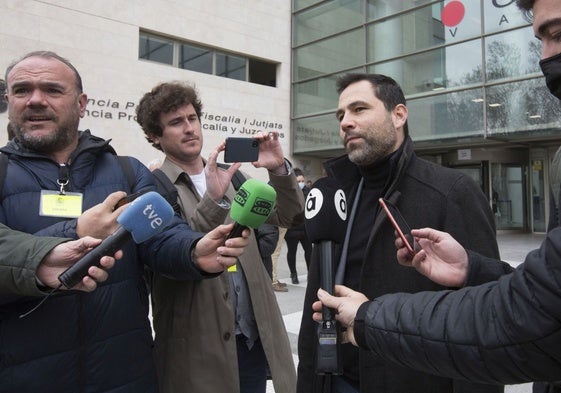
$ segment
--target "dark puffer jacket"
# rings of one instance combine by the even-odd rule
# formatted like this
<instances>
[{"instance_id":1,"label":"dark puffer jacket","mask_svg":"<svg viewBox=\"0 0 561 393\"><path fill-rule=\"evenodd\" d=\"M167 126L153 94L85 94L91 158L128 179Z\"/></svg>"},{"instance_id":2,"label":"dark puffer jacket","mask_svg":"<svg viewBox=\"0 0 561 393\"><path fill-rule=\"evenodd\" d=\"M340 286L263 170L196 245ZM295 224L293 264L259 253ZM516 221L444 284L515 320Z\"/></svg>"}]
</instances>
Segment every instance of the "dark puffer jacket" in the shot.
<instances>
[{"instance_id":1,"label":"dark puffer jacket","mask_svg":"<svg viewBox=\"0 0 561 393\"><path fill-rule=\"evenodd\" d=\"M524 262L511 274L504 275L497 281L475 287L467 287L457 291L427 292L413 295L407 294L384 296L363 304L359 310L355 324L355 336L361 347L367 348L385 359L431 373L462 379L491 383L515 383L561 379L561 228L555 228L548 233L540 248L529 253ZM470 263L486 259L470 252Z\"/></svg>"},{"instance_id":2,"label":"dark puffer jacket","mask_svg":"<svg viewBox=\"0 0 561 393\"><path fill-rule=\"evenodd\" d=\"M0 294L0 393L71 392L128 392L157 392L157 383L152 356L152 337L148 314L148 299L146 285L142 278L144 263L161 272L182 279L202 279L200 271L186 259L195 240L201 236L177 217L174 222L165 232L138 246L131 242L124 249L124 256L110 272L109 279L92 293L65 291L49 299L39 308L25 318L18 317L34 307L41 298ZM31 152L12 141L1 150L9 159L0 212L0 221L13 229L48 236L75 238L76 219L39 216L41 190L58 191L59 165L44 155ZM132 191L155 187L151 173L135 159L130 159L136 178L135 190L130 190L126 177L107 141L90 135L88 131L80 133L79 146L72 154L69 166L69 182L66 191L83 193L83 211L103 201L108 194L117 190Z\"/></svg>"},{"instance_id":3,"label":"dark puffer jacket","mask_svg":"<svg viewBox=\"0 0 561 393\"><path fill-rule=\"evenodd\" d=\"M391 181L384 196L398 207L412 228L428 226L451 233L463 245L491 257L498 257L493 216L488 202L477 185L463 173L420 159L414 154L411 140L407 138L404 143L403 150L397 159ZM371 299L390 293L401 292L417 292L444 289L410 268L399 265L396 256L394 229L382 213L372 218L368 243L364 245L359 287L354 289L362 292ZM363 392L419 392L433 393L502 391L502 387L477 385L434 376L390 363L376 353L360 350L359 356L360 388ZM329 378L314 373L314 360L317 343L316 333L317 325L312 319L312 304L316 299L320 283L318 254L314 253L308 276L308 282L299 338L298 393L329 392ZM347 197L347 206L353 205L361 175L356 165L345 156L326 163L326 173L340 183ZM338 261L342 246L336 246L334 250L334 260Z\"/></svg>"}]
</instances>

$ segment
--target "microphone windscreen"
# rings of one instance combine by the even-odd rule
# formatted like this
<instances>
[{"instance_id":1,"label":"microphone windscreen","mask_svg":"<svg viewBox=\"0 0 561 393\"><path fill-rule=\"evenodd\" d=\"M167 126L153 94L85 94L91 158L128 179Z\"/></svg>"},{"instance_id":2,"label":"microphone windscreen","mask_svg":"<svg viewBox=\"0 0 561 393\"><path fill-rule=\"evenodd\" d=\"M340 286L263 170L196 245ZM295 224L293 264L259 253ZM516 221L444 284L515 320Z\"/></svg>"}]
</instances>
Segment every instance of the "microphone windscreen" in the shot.
<instances>
[{"instance_id":1,"label":"microphone windscreen","mask_svg":"<svg viewBox=\"0 0 561 393\"><path fill-rule=\"evenodd\" d=\"M324 177L315 182L312 189L308 193L305 204L305 223L306 233L311 242L316 243L323 241L332 241L338 243L342 243L344 239L346 229L347 211L346 195L334 178Z\"/></svg>"},{"instance_id":2,"label":"microphone windscreen","mask_svg":"<svg viewBox=\"0 0 561 393\"><path fill-rule=\"evenodd\" d=\"M170 222L174 214L173 208L159 193L152 191L142 195L131 202L129 206L120 214L117 220L123 228L130 232L135 243L141 243L161 232Z\"/></svg>"},{"instance_id":3,"label":"microphone windscreen","mask_svg":"<svg viewBox=\"0 0 561 393\"><path fill-rule=\"evenodd\" d=\"M230 216L238 224L255 229L265 222L272 212L276 201L276 192L273 187L261 181L253 179L247 179L238 190L231 205Z\"/></svg>"}]
</instances>

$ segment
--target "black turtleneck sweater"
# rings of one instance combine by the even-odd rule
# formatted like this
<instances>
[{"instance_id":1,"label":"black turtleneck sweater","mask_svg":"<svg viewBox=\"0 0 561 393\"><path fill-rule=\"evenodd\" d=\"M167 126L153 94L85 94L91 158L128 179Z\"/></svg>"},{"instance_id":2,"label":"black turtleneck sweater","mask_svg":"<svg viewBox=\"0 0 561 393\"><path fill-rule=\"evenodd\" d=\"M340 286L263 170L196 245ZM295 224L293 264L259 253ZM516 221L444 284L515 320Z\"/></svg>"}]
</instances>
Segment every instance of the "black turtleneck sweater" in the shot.
<instances>
[{"instance_id":1,"label":"black turtleneck sweater","mask_svg":"<svg viewBox=\"0 0 561 393\"><path fill-rule=\"evenodd\" d=\"M344 281L344 285L357 290L361 291L360 282L361 272L364 261L365 249L368 243L376 215L380 210L378 199L385 194L387 185L391 183L392 174L402 150L403 144L400 149L381 160L367 166L359 167L360 172L364 180L363 186L354 220L349 243ZM345 379L358 389L359 381L359 349L351 344L344 344L341 348ZM369 263L375 263L375 261L365 261Z\"/></svg>"}]
</instances>

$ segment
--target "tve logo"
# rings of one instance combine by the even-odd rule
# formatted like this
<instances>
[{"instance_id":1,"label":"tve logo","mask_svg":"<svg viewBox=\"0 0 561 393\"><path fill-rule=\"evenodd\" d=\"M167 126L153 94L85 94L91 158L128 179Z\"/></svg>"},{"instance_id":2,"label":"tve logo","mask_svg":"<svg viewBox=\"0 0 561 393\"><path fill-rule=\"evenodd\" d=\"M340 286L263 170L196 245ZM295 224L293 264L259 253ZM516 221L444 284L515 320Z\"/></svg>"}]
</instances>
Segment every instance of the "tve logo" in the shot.
<instances>
[{"instance_id":1,"label":"tve logo","mask_svg":"<svg viewBox=\"0 0 561 393\"><path fill-rule=\"evenodd\" d=\"M150 223L150 227L154 229L156 229L160 228L164 224L164 220L158 215L157 210L153 208L152 204L149 204L144 207L143 213L148 219Z\"/></svg>"}]
</instances>

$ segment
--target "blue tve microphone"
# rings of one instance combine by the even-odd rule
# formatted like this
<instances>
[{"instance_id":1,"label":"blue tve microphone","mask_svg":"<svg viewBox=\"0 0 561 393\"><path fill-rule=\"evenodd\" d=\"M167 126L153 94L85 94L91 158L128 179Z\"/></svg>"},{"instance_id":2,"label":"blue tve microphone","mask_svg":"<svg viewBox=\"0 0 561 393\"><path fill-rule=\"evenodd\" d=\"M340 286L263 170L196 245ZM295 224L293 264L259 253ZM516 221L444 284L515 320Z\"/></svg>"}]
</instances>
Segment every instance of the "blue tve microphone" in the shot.
<instances>
[{"instance_id":1,"label":"blue tve microphone","mask_svg":"<svg viewBox=\"0 0 561 393\"><path fill-rule=\"evenodd\" d=\"M131 202L129 206L125 209L117 219L120 226L116 231L102 241L99 245L73 265L63 272L58 278L61 283L67 288L71 288L78 284L87 273L90 266L99 266L100 258L106 255L111 256L132 238L135 243L141 243L158 234L169 224L174 214L173 209L167 201L157 192L152 191L142 195Z\"/></svg>"},{"instance_id":2,"label":"blue tve microphone","mask_svg":"<svg viewBox=\"0 0 561 393\"><path fill-rule=\"evenodd\" d=\"M343 243L346 229L347 210L346 195L334 179L325 177L318 180L307 195L305 207L305 226L307 236L314 245L314 251L319 256L320 266L320 286L332 295L334 291L334 277L332 257L332 243ZM322 321L318 326L318 346L316 354L316 373L337 375L342 373L342 368L340 354L340 338L339 331L333 310L323 306L322 311Z\"/></svg>"}]
</instances>

